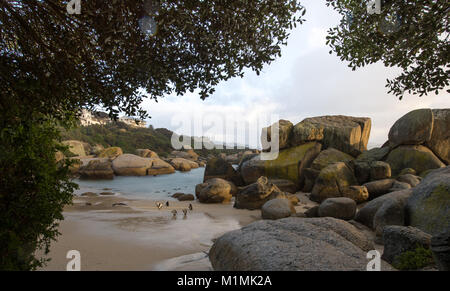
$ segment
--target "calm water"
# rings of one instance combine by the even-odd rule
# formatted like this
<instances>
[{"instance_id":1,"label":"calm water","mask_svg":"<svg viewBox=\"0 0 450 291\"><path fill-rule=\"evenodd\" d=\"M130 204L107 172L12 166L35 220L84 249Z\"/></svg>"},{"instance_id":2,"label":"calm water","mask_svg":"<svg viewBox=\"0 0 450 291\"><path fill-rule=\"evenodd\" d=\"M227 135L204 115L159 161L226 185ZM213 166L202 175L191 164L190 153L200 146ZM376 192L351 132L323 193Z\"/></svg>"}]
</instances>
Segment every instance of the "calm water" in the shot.
<instances>
[{"instance_id":1,"label":"calm water","mask_svg":"<svg viewBox=\"0 0 450 291\"><path fill-rule=\"evenodd\" d=\"M203 181L203 177L205 168L200 167L187 172L177 172L173 174L154 176L133 177L115 176L113 180L83 180L75 179L75 182L79 185L80 189L74 192L79 195L84 192L93 192L97 193L102 192L113 192L124 197L144 199L174 199L169 197L176 192L195 194L195 186Z\"/></svg>"}]
</instances>

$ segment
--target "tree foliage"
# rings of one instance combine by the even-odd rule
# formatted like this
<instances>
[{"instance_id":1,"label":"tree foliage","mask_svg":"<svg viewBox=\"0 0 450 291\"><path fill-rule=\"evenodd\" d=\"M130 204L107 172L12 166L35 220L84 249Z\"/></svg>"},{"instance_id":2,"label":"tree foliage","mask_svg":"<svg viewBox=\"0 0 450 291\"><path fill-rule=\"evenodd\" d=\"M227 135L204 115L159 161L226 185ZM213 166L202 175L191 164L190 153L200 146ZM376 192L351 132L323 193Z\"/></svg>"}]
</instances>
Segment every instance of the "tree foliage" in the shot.
<instances>
[{"instance_id":1,"label":"tree foliage","mask_svg":"<svg viewBox=\"0 0 450 291\"><path fill-rule=\"evenodd\" d=\"M400 75L387 81L386 87L392 93L401 98L407 93L426 95L431 92L437 93L441 90L448 89L450 72L449 68L450 54L449 38L450 28L450 2L440 0L427 0L423 1L409 0L387 0L381 1L381 13L368 13L367 6L369 1L351 0L327 0L327 5L332 7L343 16L338 26L330 29L327 39L327 43L335 53L353 69L381 61L387 67L397 67L401 69Z\"/></svg>"}]
</instances>

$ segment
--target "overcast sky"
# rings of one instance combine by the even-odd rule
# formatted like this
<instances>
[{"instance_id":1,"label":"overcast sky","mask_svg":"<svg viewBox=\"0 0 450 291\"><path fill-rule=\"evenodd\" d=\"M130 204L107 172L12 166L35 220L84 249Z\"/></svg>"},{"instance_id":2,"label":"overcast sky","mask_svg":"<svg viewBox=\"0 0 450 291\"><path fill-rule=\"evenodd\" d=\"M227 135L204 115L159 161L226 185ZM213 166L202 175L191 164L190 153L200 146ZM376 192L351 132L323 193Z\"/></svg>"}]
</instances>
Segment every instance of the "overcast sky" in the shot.
<instances>
[{"instance_id":1,"label":"overcast sky","mask_svg":"<svg viewBox=\"0 0 450 291\"><path fill-rule=\"evenodd\" d=\"M214 94L203 102L196 93L182 96L170 96L160 99L158 104L151 100L144 101L143 106L153 118L147 121L156 128L161 127L167 128L181 134L212 137L215 141L235 141L240 144L249 144L253 147L257 146L258 136L262 126L267 126L273 118L287 119L295 124L307 117L326 115L346 115L372 118L372 130L368 146L378 146L386 141L390 126L400 117L413 109L424 108L450 108L449 94L444 91L439 95L432 94L422 97L406 95L401 101L393 95L389 95L385 87L386 79L396 76L396 70L377 64L353 71L334 54L330 56L329 49L325 44L328 28L337 25L340 16L325 5L325 1L305 0L301 2L307 9L306 22L292 31L287 46L283 48L281 58L266 66L259 76L249 70L244 78L231 79L218 85ZM249 129L245 131L238 129L224 132L222 124L232 129L236 124L241 127L246 122ZM216 124L208 127L211 122Z\"/></svg>"}]
</instances>

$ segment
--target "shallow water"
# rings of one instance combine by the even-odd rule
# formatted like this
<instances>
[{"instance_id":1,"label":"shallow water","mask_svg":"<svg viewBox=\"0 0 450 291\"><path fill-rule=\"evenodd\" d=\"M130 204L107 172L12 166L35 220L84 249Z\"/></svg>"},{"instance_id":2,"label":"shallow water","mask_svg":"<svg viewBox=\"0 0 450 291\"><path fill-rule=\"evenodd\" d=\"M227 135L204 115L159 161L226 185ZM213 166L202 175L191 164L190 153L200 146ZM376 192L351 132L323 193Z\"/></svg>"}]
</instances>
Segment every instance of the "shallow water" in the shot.
<instances>
[{"instance_id":1,"label":"shallow water","mask_svg":"<svg viewBox=\"0 0 450 291\"><path fill-rule=\"evenodd\" d=\"M196 185L202 182L205 168L200 167L187 172L176 172L172 174L156 176L128 177L122 176L115 176L113 180L85 180L75 179L74 181L79 185L80 189L75 191L75 194L80 194L86 192L93 192L97 193L104 192L113 192L117 195L122 195L127 198L148 199L155 199L153 200L163 199L170 200L172 194L178 192L194 194Z\"/></svg>"}]
</instances>

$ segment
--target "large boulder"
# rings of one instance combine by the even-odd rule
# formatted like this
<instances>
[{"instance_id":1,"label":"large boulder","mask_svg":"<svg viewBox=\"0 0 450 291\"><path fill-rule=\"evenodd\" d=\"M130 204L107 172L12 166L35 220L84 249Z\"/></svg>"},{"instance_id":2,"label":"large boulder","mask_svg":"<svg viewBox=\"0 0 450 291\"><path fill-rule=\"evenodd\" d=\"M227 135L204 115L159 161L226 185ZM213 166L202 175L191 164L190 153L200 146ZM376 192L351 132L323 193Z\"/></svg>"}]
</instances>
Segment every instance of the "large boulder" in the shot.
<instances>
[{"instance_id":1,"label":"large boulder","mask_svg":"<svg viewBox=\"0 0 450 291\"><path fill-rule=\"evenodd\" d=\"M272 219L272 220L285 218L290 216L296 213L296 211L291 202L287 199L282 199L276 198L278 199L273 199L268 201L262 206L261 210L261 214L263 219Z\"/></svg>"},{"instance_id":2,"label":"large boulder","mask_svg":"<svg viewBox=\"0 0 450 291\"><path fill-rule=\"evenodd\" d=\"M113 170L116 175L125 176L143 176L147 175L147 169L151 168L153 160L148 158L142 158L138 156L130 154L122 154L113 160L112 165Z\"/></svg>"},{"instance_id":3,"label":"large boulder","mask_svg":"<svg viewBox=\"0 0 450 291\"><path fill-rule=\"evenodd\" d=\"M218 178L214 178L207 181L204 186L200 190L197 195L197 199L202 203L227 203L231 201L232 196L231 192L232 188L229 182L225 180Z\"/></svg>"},{"instance_id":4,"label":"large boulder","mask_svg":"<svg viewBox=\"0 0 450 291\"><path fill-rule=\"evenodd\" d=\"M381 161L375 161L370 163L370 178L372 181L375 180L379 180L386 179L391 177L391 168L389 164L385 162Z\"/></svg>"},{"instance_id":5,"label":"large boulder","mask_svg":"<svg viewBox=\"0 0 450 291\"><path fill-rule=\"evenodd\" d=\"M189 149L185 150L187 151L179 151L175 150L171 152L171 155L175 157L176 158L182 158L194 161L197 161L199 156L198 154L193 151L195 150Z\"/></svg>"},{"instance_id":6,"label":"large boulder","mask_svg":"<svg viewBox=\"0 0 450 291\"><path fill-rule=\"evenodd\" d=\"M269 179L269 183L271 183L277 186L280 190L284 192L295 193L297 192L297 185L293 182L291 180L281 179Z\"/></svg>"},{"instance_id":7,"label":"large boulder","mask_svg":"<svg viewBox=\"0 0 450 291\"><path fill-rule=\"evenodd\" d=\"M371 200L376 198L387 193L391 192L390 190L392 187L395 181L394 179L382 179L384 180L380 180L369 182L362 185L367 188L369 195L369 199Z\"/></svg>"},{"instance_id":8,"label":"large boulder","mask_svg":"<svg viewBox=\"0 0 450 291\"><path fill-rule=\"evenodd\" d=\"M123 154L123 152L121 148L119 147L109 147L100 152L98 155L99 158L107 158L114 159Z\"/></svg>"},{"instance_id":9,"label":"large boulder","mask_svg":"<svg viewBox=\"0 0 450 291\"><path fill-rule=\"evenodd\" d=\"M287 198L286 194L279 189L273 184L269 182L268 178L263 176L259 178L256 182L252 184L247 186L239 191L236 196L234 207L240 209L248 209L252 210L259 209L268 201L272 199L279 198Z\"/></svg>"},{"instance_id":10,"label":"large boulder","mask_svg":"<svg viewBox=\"0 0 450 291\"><path fill-rule=\"evenodd\" d=\"M397 226L386 226L383 231L383 235L384 249L382 259L390 263L394 263L397 257L403 253L409 251L414 251L417 247L421 246L425 248L425 249L429 249L431 242L431 235L428 234L418 229L413 227Z\"/></svg>"},{"instance_id":11,"label":"large boulder","mask_svg":"<svg viewBox=\"0 0 450 291\"><path fill-rule=\"evenodd\" d=\"M412 194L412 188L407 190L399 191L390 193L379 197L371 201L366 204L356 213L355 220L365 225L370 228L375 229L374 219L378 212L386 202L387 206L383 208L388 210L394 203L400 206L397 208L404 208L407 200ZM377 225L381 227L383 214L381 212L378 216ZM403 225L405 222L405 218L403 218ZM406 215L403 211L401 214Z\"/></svg>"},{"instance_id":12,"label":"large boulder","mask_svg":"<svg viewBox=\"0 0 450 291\"><path fill-rule=\"evenodd\" d=\"M261 137L261 141L262 147L264 151L269 151L271 148L270 144L272 140L272 136L274 136L277 134L272 134L272 126L273 126L276 131L278 131L278 135L279 149L284 149L289 147L290 138L292 133L293 125L290 121L284 120L280 120L274 124L271 126L262 129Z\"/></svg>"},{"instance_id":13,"label":"large boulder","mask_svg":"<svg viewBox=\"0 0 450 291\"><path fill-rule=\"evenodd\" d=\"M373 148L369 150L365 151L358 156L356 160L361 162L363 161L371 163L371 162L380 161L384 160L387 155L389 154L390 148L388 147L383 147L379 148Z\"/></svg>"},{"instance_id":14,"label":"large boulder","mask_svg":"<svg viewBox=\"0 0 450 291\"><path fill-rule=\"evenodd\" d=\"M363 118L344 116L326 116L307 118L294 126L292 136L292 145L298 145L306 142L317 141L322 143L324 148L332 147L355 157L357 156L366 150L371 128L371 122L370 118Z\"/></svg>"},{"instance_id":15,"label":"large boulder","mask_svg":"<svg viewBox=\"0 0 450 291\"><path fill-rule=\"evenodd\" d=\"M159 158L154 158L150 159L152 163L151 167L147 169L147 175L151 175L153 176L167 174L171 174L175 172L175 170L173 166Z\"/></svg>"},{"instance_id":16,"label":"large boulder","mask_svg":"<svg viewBox=\"0 0 450 291\"><path fill-rule=\"evenodd\" d=\"M85 179L113 179L114 177L114 172L112 168L112 164L110 160L105 158L103 159L96 159L89 161L87 165L81 167L78 172L80 176L80 178Z\"/></svg>"},{"instance_id":17,"label":"large boulder","mask_svg":"<svg viewBox=\"0 0 450 291\"><path fill-rule=\"evenodd\" d=\"M338 162L330 165L323 169L322 170L317 178L310 197L312 201L321 202L328 198L339 197L343 197L342 192L344 188L354 185L357 185L357 182L352 170L346 163L342 162Z\"/></svg>"},{"instance_id":18,"label":"large boulder","mask_svg":"<svg viewBox=\"0 0 450 291\"><path fill-rule=\"evenodd\" d=\"M336 198L329 198L323 201L320 205L318 209L318 213L320 217L333 217L339 219L346 220L350 220L354 218L356 211L356 204L354 200L349 198L341 197Z\"/></svg>"},{"instance_id":19,"label":"large boulder","mask_svg":"<svg viewBox=\"0 0 450 291\"><path fill-rule=\"evenodd\" d=\"M211 184L217 183L221 183L224 181L229 184L231 190L230 191L231 195L234 196L238 193L238 189L233 182L229 181L219 178L212 178L203 183L199 184L196 185L195 189L195 193L197 197L199 196L201 191L205 188Z\"/></svg>"},{"instance_id":20,"label":"large boulder","mask_svg":"<svg viewBox=\"0 0 450 291\"><path fill-rule=\"evenodd\" d=\"M159 158L158 154L155 152L148 149L137 149L135 154L141 157L148 158Z\"/></svg>"},{"instance_id":21,"label":"large boulder","mask_svg":"<svg viewBox=\"0 0 450 291\"><path fill-rule=\"evenodd\" d=\"M398 176L396 180L400 182L408 183L411 187L415 187L419 184L422 179L421 177L410 174L404 174L399 176Z\"/></svg>"},{"instance_id":22,"label":"large boulder","mask_svg":"<svg viewBox=\"0 0 450 291\"><path fill-rule=\"evenodd\" d=\"M364 186L348 186L350 187L345 187L341 189L340 190L343 197L349 198L353 200L357 203L362 203L369 199L369 194L367 188Z\"/></svg>"},{"instance_id":23,"label":"large boulder","mask_svg":"<svg viewBox=\"0 0 450 291\"><path fill-rule=\"evenodd\" d=\"M170 160L170 163L176 170L181 171L189 171L192 169L198 168L199 167L198 163L197 163L193 161L181 158L175 158Z\"/></svg>"},{"instance_id":24,"label":"large boulder","mask_svg":"<svg viewBox=\"0 0 450 291\"><path fill-rule=\"evenodd\" d=\"M245 162L241 166L241 175L246 184L254 183L259 177L264 176L271 178L286 179L295 183L298 187L302 186L304 179L303 170L309 167L312 162L320 152L321 147L320 143L313 142L279 151L277 159L271 160L261 160L261 156L256 156Z\"/></svg>"},{"instance_id":25,"label":"large boulder","mask_svg":"<svg viewBox=\"0 0 450 291\"><path fill-rule=\"evenodd\" d=\"M435 170L428 174L422 181L422 182L413 189L413 193L406 203L407 216L409 225L416 227L430 234L435 235L442 233L450 228L450 165L444 168Z\"/></svg>"},{"instance_id":26,"label":"large boulder","mask_svg":"<svg viewBox=\"0 0 450 291\"><path fill-rule=\"evenodd\" d=\"M331 147L327 149L320 152L318 156L315 158L310 167L311 168L315 170L321 171L324 168L331 164L338 162L348 162L353 160L355 159L351 156Z\"/></svg>"},{"instance_id":27,"label":"large boulder","mask_svg":"<svg viewBox=\"0 0 450 291\"><path fill-rule=\"evenodd\" d=\"M218 238L209 252L209 256L213 269L219 271L297 271L301 270L308 271L351 270L366 270L368 261L366 257L367 252L374 249L373 244L356 227L345 221L329 218L297 218L292 217L276 220L266 220L255 222L241 229L229 232ZM390 269L384 262L381 269L386 270Z\"/></svg>"},{"instance_id":28,"label":"large boulder","mask_svg":"<svg viewBox=\"0 0 450 291\"><path fill-rule=\"evenodd\" d=\"M435 154L431 150L424 146L418 145L403 145L405 146L400 146L390 152L385 161L390 164L392 171L392 175L395 176L399 174L404 168L413 168L417 173L421 173L427 170L445 167L445 164L437 158Z\"/></svg>"},{"instance_id":29,"label":"large boulder","mask_svg":"<svg viewBox=\"0 0 450 291\"><path fill-rule=\"evenodd\" d=\"M395 122L391 128L388 135L389 139L389 145L392 149L400 145L419 145L424 143L430 141L433 128L434 117L431 109L417 109L419 110L414 110L408 113Z\"/></svg>"},{"instance_id":30,"label":"large boulder","mask_svg":"<svg viewBox=\"0 0 450 291\"><path fill-rule=\"evenodd\" d=\"M428 147L442 160L448 165L450 162L450 109L436 109L432 110L434 117L433 131L430 139L427 143Z\"/></svg>"},{"instance_id":31,"label":"large boulder","mask_svg":"<svg viewBox=\"0 0 450 291\"><path fill-rule=\"evenodd\" d=\"M213 178L219 178L233 182L235 185L239 186L243 184L242 178L229 162L222 158L210 158L207 162L204 174L203 182Z\"/></svg>"},{"instance_id":32,"label":"large boulder","mask_svg":"<svg viewBox=\"0 0 450 291\"><path fill-rule=\"evenodd\" d=\"M66 140L68 141L63 141L62 144L69 147L69 150L73 155L81 157L86 156L86 154L84 144L83 142L75 140Z\"/></svg>"},{"instance_id":33,"label":"large boulder","mask_svg":"<svg viewBox=\"0 0 450 291\"><path fill-rule=\"evenodd\" d=\"M372 164L385 159L389 152L389 147L383 147L381 148L374 148L370 150L366 151L359 155L357 159L353 161L354 171L359 184L363 184L371 180L371 176L372 168Z\"/></svg>"}]
</instances>

